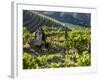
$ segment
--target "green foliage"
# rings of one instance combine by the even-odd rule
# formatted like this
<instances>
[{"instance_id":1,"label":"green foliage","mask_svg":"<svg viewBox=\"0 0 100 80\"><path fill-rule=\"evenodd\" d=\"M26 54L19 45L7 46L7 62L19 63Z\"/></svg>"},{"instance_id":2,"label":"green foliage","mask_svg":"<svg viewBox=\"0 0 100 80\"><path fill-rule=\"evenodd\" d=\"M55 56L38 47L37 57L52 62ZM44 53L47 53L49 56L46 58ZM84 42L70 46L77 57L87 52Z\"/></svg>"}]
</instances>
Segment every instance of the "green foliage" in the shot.
<instances>
[{"instance_id":1,"label":"green foliage","mask_svg":"<svg viewBox=\"0 0 100 80\"><path fill-rule=\"evenodd\" d=\"M30 34L30 33L24 26L23 28L23 42L24 44L29 43L31 39L35 37L35 34Z\"/></svg>"},{"instance_id":2,"label":"green foliage","mask_svg":"<svg viewBox=\"0 0 100 80\"><path fill-rule=\"evenodd\" d=\"M91 40L90 42L91 38L90 39L91 35L90 37L91 33L89 28L88 28L84 28L80 29L73 29L72 31L68 32L67 33L67 37L65 43L68 49L69 48L73 48L77 49L79 53L83 53L81 52L86 51L90 52L90 46L91 42L90 44Z\"/></svg>"},{"instance_id":3,"label":"green foliage","mask_svg":"<svg viewBox=\"0 0 100 80\"><path fill-rule=\"evenodd\" d=\"M91 65L91 58L90 54L86 51L85 50L82 54L77 60L78 65L83 66L87 66Z\"/></svg>"},{"instance_id":4,"label":"green foliage","mask_svg":"<svg viewBox=\"0 0 100 80\"><path fill-rule=\"evenodd\" d=\"M43 51L33 53L22 51L24 52L23 55L23 69L33 69L50 68L56 68L65 67L69 67L90 66L91 64L91 58L90 49L91 39L90 37L91 33L90 28L80 28L78 29L72 28L72 31L66 32L66 36L65 33L63 30L51 27L45 26L43 27L44 31L45 35L46 33L46 42L50 43L50 44L47 50L47 53L44 54ZM29 33L30 32L25 29L24 28L23 35L23 43L26 44L30 42L35 36L34 37L34 32L33 34ZM69 52L72 48L73 52L71 53ZM37 55L34 54L37 53Z\"/></svg>"},{"instance_id":5,"label":"green foliage","mask_svg":"<svg viewBox=\"0 0 100 80\"><path fill-rule=\"evenodd\" d=\"M23 58L23 68L25 69L29 69L36 68L35 59L35 57L33 57L27 53L24 53Z\"/></svg>"},{"instance_id":6,"label":"green foliage","mask_svg":"<svg viewBox=\"0 0 100 80\"><path fill-rule=\"evenodd\" d=\"M60 56L51 55L47 54L49 55L44 55L36 57L33 56L28 53L24 53L23 58L23 68L26 69L35 69L39 68L37 69L44 68L53 68L66 67L70 67L85 66L90 66L91 62L91 58L90 54L83 52L82 55L78 54L79 53L72 54L68 54L64 55L64 56L63 58L61 54ZM60 59L64 61L63 62L57 61L56 63L54 60L55 57Z\"/></svg>"}]
</instances>

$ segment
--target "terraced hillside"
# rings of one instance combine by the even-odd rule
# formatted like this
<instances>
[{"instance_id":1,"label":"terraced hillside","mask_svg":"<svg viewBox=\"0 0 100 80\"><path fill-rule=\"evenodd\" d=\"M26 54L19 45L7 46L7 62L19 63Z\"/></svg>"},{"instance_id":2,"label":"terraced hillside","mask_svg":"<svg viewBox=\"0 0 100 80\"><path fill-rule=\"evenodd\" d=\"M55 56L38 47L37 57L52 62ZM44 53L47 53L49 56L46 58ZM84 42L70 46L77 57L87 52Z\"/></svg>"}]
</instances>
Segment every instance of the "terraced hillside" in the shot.
<instances>
[{"instance_id":1,"label":"terraced hillside","mask_svg":"<svg viewBox=\"0 0 100 80\"><path fill-rule=\"evenodd\" d=\"M24 10L23 13L23 69L36 69L49 68L53 68L70 67L76 67L91 66L91 28L88 28L71 24L66 22L67 23L63 23L57 20L44 15L39 13L35 11L30 11ZM46 41L42 44L39 46L34 45L34 44L35 43L30 41L36 39L35 32L39 27L43 27L42 28L46 37ZM46 45L44 45L45 42Z\"/></svg>"},{"instance_id":2,"label":"terraced hillside","mask_svg":"<svg viewBox=\"0 0 100 80\"><path fill-rule=\"evenodd\" d=\"M34 32L36 29L45 25L51 27L52 26L58 28L65 28L63 29L67 28L65 29L69 30L65 24L57 20L44 15L39 13L35 11L24 10L23 13L23 26L25 26L30 32Z\"/></svg>"}]
</instances>

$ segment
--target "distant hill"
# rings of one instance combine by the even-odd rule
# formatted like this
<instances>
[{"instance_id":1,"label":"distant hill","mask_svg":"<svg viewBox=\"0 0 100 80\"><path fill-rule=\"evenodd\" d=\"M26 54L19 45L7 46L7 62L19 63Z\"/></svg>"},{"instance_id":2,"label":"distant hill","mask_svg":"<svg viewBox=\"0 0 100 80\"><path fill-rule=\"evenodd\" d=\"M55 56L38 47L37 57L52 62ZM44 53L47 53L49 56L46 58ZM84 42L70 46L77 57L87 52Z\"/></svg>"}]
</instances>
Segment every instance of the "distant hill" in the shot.
<instances>
[{"instance_id":1,"label":"distant hill","mask_svg":"<svg viewBox=\"0 0 100 80\"><path fill-rule=\"evenodd\" d=\"M71 12L53 12L47 11L49 12L43 11L38 11L38 12L50 17L54 18L62 22L66 23L70 23L76 25L88 27L92 26L91 25L91 14L89 13L77 13L73 12L75 13Z\"/></svg>"},{"instance_id":2,"label":"distant hill","mask_svg":"<svg viewBox=\"0 0 100 80\"><path fill-rule=\"evenodd\" d=\"M61 28L65 30L66 28L67 31L70 30L66 24L58 20L51 17L49 17L38 12L29 10L23 10L23 26L27 28L30 32L33 32L40 27L46 26L50 27Z\"/></svg>"},{"instance_id":3,"label":"distant hill","mask_svg":"<svg viewBox=\"0 0 100 80\"><path fill-rule=\"evenodd\" d=\"M23 13L23 26L27 28L30 32L33 32L40 27L46 26L58 28L62 28L64 30L66 29L68 32L72 26L74 28L85 27L90 27L90 14L82 13L71 13L57 12L45 12L28 10L24 10Z\"/></svg>"}]
</instances>

